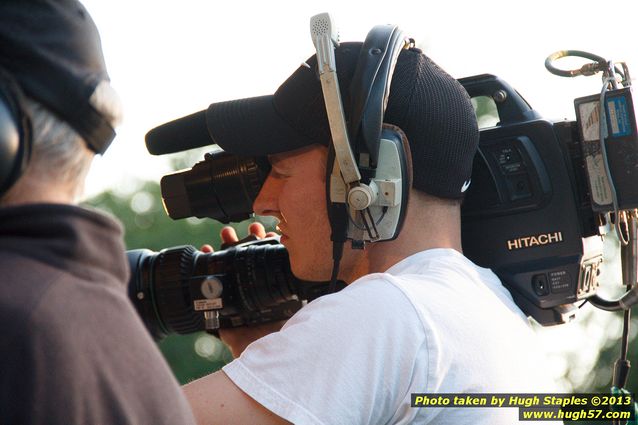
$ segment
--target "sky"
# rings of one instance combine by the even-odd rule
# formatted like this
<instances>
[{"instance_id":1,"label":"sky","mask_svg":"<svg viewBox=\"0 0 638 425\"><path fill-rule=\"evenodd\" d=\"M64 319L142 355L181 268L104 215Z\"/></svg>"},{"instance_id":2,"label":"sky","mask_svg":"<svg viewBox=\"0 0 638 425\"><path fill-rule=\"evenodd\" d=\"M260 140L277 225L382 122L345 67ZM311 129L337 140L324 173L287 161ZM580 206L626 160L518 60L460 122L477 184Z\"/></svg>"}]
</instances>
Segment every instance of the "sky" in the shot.
<instances>
[{"instance_id":1,"label":"sky","mask_svg":"<svg viewBox=\"0 0 638 425\"><path fill-rule=\"evenodd\" d=\"M83 0L101 32L106 61L114 88L119 92L124 105L125 119L110 150L95 162L87 183L87 196L110 188L123 193L134 190L136 179L158 179L169 170L167 157L152 157L145 149L144 136L148 130L167 121L204 109L213 102L270 94L305 60L315 52L309 30L310 16L328 11L338 25L341 41L362 41L372 25L389 23L398 24L434 61L456 78L486 73L495 74L513 86L543 116L551 120L574 119L573 99L597 93L602 89L600 77L563 78L550 74L544 67L545 58L554 51L570 49L587 51L615 61L625 61L638 76L638 7L635 0L608 2L586 0L486 1L337 1L308 2L183 0L179 1ZM604 335L619 335L619 326L612 316L603 314L586 328L567 325L555 328L541 335L553 359L548 365L557 377L567 369L566 351L578 352L581 356L568 360L580 362L574 381L583 381L596 359L597 351L592 345ZM582 62L559 62L562 67L579 67Z\"/></svg>"},{"instance_id":2,"label":"sky","mask_svg":"<svg viewBox=\"0 0 638 425\"><path fill-rule=\"evenodd\" d=\"M359 1L288 2L188 0L180 1L84 0L85 5L100 28L106 61L113 85L123 100L125 119L110 150L96 161L88 179L87 196L109 188L126 191L134 178L158 179L169 170L167 157L153 157L145 150L144 135L148 130L167 121L204 109L212 102L270 94L314 51L309 30L310 16L328 11L338 25L341 41L362 41L372 25L389 23L397 24L439 65L456 78L486 73L498 75L516 89L545 117L551 119L574 119L573 98L598 93L601 85L599 77L560 78L544 69L544 59L553 51L569 49L589 51L609 59L638 67L638 49L635 32L638 10L634 0L616 1L612 8L591 0L539 0L532 2L490 0L406 1L399 2Z\"/></svg>"}]
</instances>

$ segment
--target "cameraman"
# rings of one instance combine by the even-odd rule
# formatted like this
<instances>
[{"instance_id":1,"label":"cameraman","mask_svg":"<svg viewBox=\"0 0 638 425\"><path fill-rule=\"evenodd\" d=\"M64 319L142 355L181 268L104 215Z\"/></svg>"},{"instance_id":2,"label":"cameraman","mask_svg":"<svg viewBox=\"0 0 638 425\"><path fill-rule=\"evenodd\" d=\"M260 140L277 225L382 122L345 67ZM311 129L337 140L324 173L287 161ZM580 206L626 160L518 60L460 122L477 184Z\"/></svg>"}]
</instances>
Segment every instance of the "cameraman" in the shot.
<instances>
[{"instance_id":1,"label":"cameraman","mask_svg":"<svg viewBox=\"0 0 638 425\"><path fill-rule=\"evenodd\" d=\"M124 251L121 226L105 215L75 205L95 153L103 153L115 135L113 128L119 114L119 104L110 87L97 29L84 7L75 0L3 0L0 5L0 107L12 112L12 116L0 114L0 151L3 155L0 188L0 322L4 325L0 337L0 421L4 424L191 424L194 419L181 390L127 298L128 266ZM12 151L11 143L17 141L20 133L22 150ZM22 171L19 177L9 172L14 165Z\"/></svg>"},{"instance_id":2,"label":"cameraman","mask_svg":"<svg viewBox=\"0 0 638 425\"><path fill-rule=\"evenodd\" d=\"M199 423L376 424L510 424L518 422L518 408L410 408L411 393L523 393L551 391L551 383L541 367L534 335L525 316L491 270L476 266L461 254L460 204L470 179L472 162L478 145L478 128L470 99L460 84L414 47L401 52L394 72L384 122L398 126L408 138L413 173L408 212L400 236L392 241L368 244L364 251L345 246L338 277L350 285L340 292L319 298L301 309L279 332L268 333L267 327L221 333L238 358L218 372L187 385L185 389ZM208 108L207 124L212 137L224 150L241 155L268 155L273 167L254 204L256 214L276 216L294 275L303 280L329 281L333 265L331 231L326 199L327 156L331 138L314 56L282 84L274 95L219 103ZM346 112L350 83L362 44L342 43L336 52L337 70ZM227 229L221 237L226 241L237 239ZM252 231L263 237L263 228L254 225Z\"/></svg>"}]
</instances>

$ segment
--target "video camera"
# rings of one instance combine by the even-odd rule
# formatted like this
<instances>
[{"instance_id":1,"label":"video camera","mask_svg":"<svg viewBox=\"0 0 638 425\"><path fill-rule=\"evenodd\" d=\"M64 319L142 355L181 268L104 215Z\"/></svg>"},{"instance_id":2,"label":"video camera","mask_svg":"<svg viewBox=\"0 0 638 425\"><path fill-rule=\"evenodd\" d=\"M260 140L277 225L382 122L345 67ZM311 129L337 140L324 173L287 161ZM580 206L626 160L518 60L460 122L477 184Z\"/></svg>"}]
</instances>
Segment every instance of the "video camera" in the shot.
<instances>
[{"instance_id":1,"label":"video camera","mask_svg":"<svg viewBox=\"0 0 638 425\"><path fill-rule=\"evenodd\" d=\"M574 317L577 302L586 299L602 309L618 310L626 307L596 296L600 266L603 261L602 237L613 223L623 244L624 257L623 272L627 286L636 283L635 209L638 205L638 145L634 107L627 66L621 70L601 57L578 51L561 51L549 56L545 64L549 71L561 76L593 75L601 71L604 77L602 94L574 99L577 121L548 122L532 109L519 94L506 83L491 75L482 75L459 80L474 100L492 101L498 114L498 125L481 130L479 152L473 165L473 184L467 195L463 208L462 230L464 253L476 263L493 269L510 291L520 308L543 325L563 324ZM596 61L572 71L562 71L553 66L555 60L567 56L577 56ZM627 301L635 296L628 293Z\"/></svg>"},{"instance_id":2,"label":"video camera","mask_svg":"<svg viewBox=\"0 0 638 425\"><path fill-rule=\"evenodd\" d=\"M603 236L614 224L627 251L628 264L625 281L633 285L636 281L636 209L638 205L638 139L628 71L624 63L622 70L602 58L579 52L561 52L549 57L546 65L551 72L590 75L601 71L604 77L602 94L575 99L577 121L550 122L544 119L509 85L495 76L485 74L458 80L474 100L492 105L498 116L496 125L481 129L479 151L475 158L471 185L462 208L462 230L464 254L478 265L492 269L507 287L522 310L543 325L561 324L573 318L579 302L587 300L606 310L624 309L638 300L636 293L630 290L620 301L605 301L596 295L600 266L603 261ZM299 282L290 272L285 248L274 240L248 242L218 253L204 255L191 247L170 248L157 253L135 251L128 254L133 272L129 288L138 310L155 335L238 326L289 317L306 302L326 292L325 285ZM269 171L269 165L265 158L238 157L217 149L189 169L165 176L161 180L162 195L167 213L174 219L189 217L210 218L226 223L246 219L252 215L252 204ZM171 122L149 131L146 144L150 153L164 153L156 146L170 142L174 147L173 152L214 143L208 134L171 133ZM570 54L595 60L576 71L560 71L552 66L554 60ZM206 119L203 111L179 120L198 122Z\"/></svg>"}]
</instances>

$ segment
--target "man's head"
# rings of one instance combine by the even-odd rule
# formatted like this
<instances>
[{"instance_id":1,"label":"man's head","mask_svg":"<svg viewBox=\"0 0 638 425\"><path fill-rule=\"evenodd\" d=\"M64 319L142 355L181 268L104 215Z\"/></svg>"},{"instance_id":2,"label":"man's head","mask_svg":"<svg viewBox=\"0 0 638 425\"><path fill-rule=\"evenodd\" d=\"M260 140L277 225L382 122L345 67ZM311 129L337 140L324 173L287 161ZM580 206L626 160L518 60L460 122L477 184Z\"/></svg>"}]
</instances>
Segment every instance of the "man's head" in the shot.
<instances>
[{"instance_id":1,"label":"man's head","mask_svg":"<svg viewBox=\"0 0 638 425\"><path fill-rule=\"evenodd\" d=\"M34 202L73 202L83 186L84 179L94 153L104 153L115 135L113 128L121 114L119 100L110 86L97 29L88 13L77 0L4 0L0 5L0 74L2 87L10 87L12 103L18 113L28 118L27 123L15 122L25 135L32 133L32 138L23 137L16 148L3 146L2 164L10 164L15 170L6 180L12 189L0 199L2 204ZM14 141L0 139L0 143L10 144ZM8 100L0 96L0 103Z\"/></svg>"},{"instance_id":2,"label":"man's head","mask_svg":"<svg viewBox=\"0 0 638 425\"><path fill-rule=\"evenodd\" d=\"M262 215L273 215L279 219L283 243L288 249L294 274L303 279L329 279L332 255L325 186L327 147L331 138L314 55L286 81L274 95L212 104L206 114L208 130L215 142L225 150L240 155L269 155L273 168L254 204L255 213ZM398 126L407 136L412 161L414 193L402 233L396 241L378 244L400 251L407 246L457 246L439 241L458 240L459 224L459 201L469 184L472 162L478 143L478 130L474 113L468 96L462 86L417 49L401 51L394 71L384 122ZM337 70L346 114L351 100L350 86L362 43L342 43L336 52ZM341 269L351 269L349 275L357 275L356 267L366 267L363 254L346 249ZM426 239L431 236L439 239L430 245L409 242L408 239Z\"/></svg>"},{"instance_id":3,"label":"man's head","mask_svg":"<svg viewBox=\"0 0 638 425\"><path fill-rule=\"evenodd\" d=\"M332 258L331 226L329 221L326 199L326 169L328 153L326 147L317 144L291 151L269 156L272 168L253 205L256 214L275 217L279 220L278 229L281 235L281 242L288 250L292 271L298 278L315 281L325 281L330 279L333 264ZM368 245L364 251L355 249L346 244L340 266L339 279L350 282L360 276L373 272L382 271L409 255L429 248L442 247L460 250L460 200L439 198L415 189L411 189L409 205L403 229L396 240Z\"/></svg>"}]
</instances>

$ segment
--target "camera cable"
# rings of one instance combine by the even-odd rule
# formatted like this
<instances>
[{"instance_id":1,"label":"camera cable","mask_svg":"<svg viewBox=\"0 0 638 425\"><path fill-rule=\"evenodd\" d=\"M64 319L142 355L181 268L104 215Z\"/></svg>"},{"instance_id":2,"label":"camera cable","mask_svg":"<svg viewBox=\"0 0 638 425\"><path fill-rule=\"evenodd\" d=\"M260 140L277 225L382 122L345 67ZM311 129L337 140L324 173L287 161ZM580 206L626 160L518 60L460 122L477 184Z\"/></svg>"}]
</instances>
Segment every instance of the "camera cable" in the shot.
<instances>
[{"instance_id":1,"label":"camera cable","mask_svg":"<svg viewBox=\"0 0 638 425\"><path fill-rule=\"evenodd\" d=\"M617 192L610 170L605 142L608 134L605 104L607 90L610 88L617 89L616 78L609 76L603 79L603 85L600 96L599 111L600 116L599 123L599 139L600 147L603 159L603 163L605 172L611 193L615 219L615 229L619 240L624 247L630 243L628 235L625 238L625 234L622 230L621 225L622 217L626 218L623 212L619 211ZM610 64L610 69L613 67Z\"/></svg>"}]
</instances>

